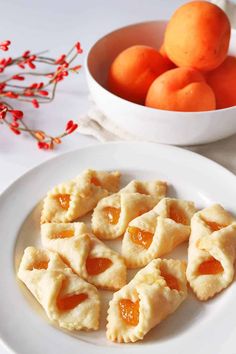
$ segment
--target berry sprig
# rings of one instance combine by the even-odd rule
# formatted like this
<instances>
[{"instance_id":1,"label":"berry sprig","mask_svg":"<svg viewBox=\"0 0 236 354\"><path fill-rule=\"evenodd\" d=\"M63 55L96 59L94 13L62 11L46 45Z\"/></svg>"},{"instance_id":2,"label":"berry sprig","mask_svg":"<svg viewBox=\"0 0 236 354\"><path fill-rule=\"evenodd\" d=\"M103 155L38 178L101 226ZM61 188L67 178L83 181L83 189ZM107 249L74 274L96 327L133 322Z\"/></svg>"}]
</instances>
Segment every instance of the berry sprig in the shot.
<instances>
[{"instance_id":1,"label":"berry sprig","mask_svg":"<svg viewBox=\"0 0 236 354\"><path fill-rule=\"evenodd\" d=\"M32 104L34 108L39 108L41 104L48 103L54 99L58 83L62 81L71 73L78 73L82 65L71 65L82 51L80 43L78 41L67 54L63 54L55 59L43 56L43 53L33 54L28 50L24 52L21 56L14 59L10 57L0 59L0 73L4 73L7 68L16 65L22 69L30 69L30 71L22 71L11 76L0 82L0 123L6 125L14 134L19 135L23 132L31 135L37 142L38 147L45 150L52 149L57 145L61 143L61 139L75 131L79 126L70 119L67 123L65 129L62 133L55 137L52 136L43 131L31 129L24 121L24 113L16 109L9 103L9 99L20 101ZM52 70L41 73L36 71L37 67L40 62L51 66ZM0 49L4 51L8 51L11 42L8 40L0 43ZM30 77L39 77L40 81L29 82ZM27 82L27 85L22 85L23 82Z\"/></svg>"}]
</instances>

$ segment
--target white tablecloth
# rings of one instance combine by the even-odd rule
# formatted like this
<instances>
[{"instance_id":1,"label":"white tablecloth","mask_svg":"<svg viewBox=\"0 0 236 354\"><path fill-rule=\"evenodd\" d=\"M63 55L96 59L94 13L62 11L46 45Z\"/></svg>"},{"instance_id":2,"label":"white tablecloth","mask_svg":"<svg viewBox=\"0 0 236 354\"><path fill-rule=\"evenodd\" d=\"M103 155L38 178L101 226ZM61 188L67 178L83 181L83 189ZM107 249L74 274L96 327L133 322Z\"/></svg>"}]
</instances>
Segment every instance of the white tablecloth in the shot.
<instances>
[{"instance_id":1,"label":"white tablecloth","mask_svg":"<svg viewBox=\"0 0 236 354\"><path fill-rule=\"evenodd\" d=\"M117 1L103 0L68 0L64 2L56 0L36 0L32 1L26 0L1 1L1 13L5 15L1 17L1 40L11 39L13 49L9 54L14 55L21 54L26 48L35 51L39 51L50 48L54 53L60 54L69 49L72 44L79 40L86 51L97 38L118 27L131 23L149 20L169 18L174 9L183 4L186 0L121 0ZM17 137L4 127L0 125L0 192L4 190L12 181L30 168L54 156L73 149L96 143L95 139L76 133L65 139L62 145L56 151L39 151L30 137ZM88 90L85 80L84 70L77 76L72 76L62 84L54 102L44 106L39 110L28 107L29 124L41 129L46 129L54 133L61 131L67 120L72 119L77 120L88 109ZM193 150L213 159L236 173L236 135L222 141L204 146L193 147ZM0 354L4 354L8 352L0 346Z\"/></svg>"}]
</instances>

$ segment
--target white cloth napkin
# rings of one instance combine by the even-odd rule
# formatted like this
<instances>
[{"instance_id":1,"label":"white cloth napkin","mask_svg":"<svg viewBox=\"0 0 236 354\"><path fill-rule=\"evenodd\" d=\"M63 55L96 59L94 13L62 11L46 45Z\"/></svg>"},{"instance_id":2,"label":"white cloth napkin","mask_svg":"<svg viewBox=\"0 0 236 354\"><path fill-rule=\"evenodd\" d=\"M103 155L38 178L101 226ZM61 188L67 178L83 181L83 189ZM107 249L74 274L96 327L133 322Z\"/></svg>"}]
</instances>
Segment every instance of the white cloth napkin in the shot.
<instances>
[{"instance_id":1,"label":"white cloth napkin","mask_svg":"<svg viewBox=\"0 0 236 354\"><path fill-rule=\"evenodd\" d=\"M125 140L140 140L140 139L125 131L120 128L112 121L107 117L96 107L95 103L91 100L90 104L90 108L88 112L85 116L80 118L79 123L80 127L78 131L80 134L93 136L97 139L102 142L108 141ZM211 2L216 4L223 9L228 15L230 19L232 27L236 27L236 4L228 0L215 0Z\"/></svg>"}]
</instances>

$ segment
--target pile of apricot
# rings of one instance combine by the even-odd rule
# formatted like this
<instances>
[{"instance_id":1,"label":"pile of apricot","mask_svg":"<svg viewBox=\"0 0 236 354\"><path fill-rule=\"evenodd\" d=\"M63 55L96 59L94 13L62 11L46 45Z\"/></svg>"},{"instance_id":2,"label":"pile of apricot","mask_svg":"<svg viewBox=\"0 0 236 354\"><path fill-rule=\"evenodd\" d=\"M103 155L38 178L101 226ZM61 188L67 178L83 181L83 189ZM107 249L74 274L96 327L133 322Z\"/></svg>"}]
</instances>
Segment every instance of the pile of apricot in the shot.
<instances>
[{"instance_id":1,"label":"pile of apricot","mask_svg":"<svg viewBox=\"0 0 236 354\"><path fill-rule=\"evenodd\" d=\"M118 96L132 102L154 108L176 111L206 111L234 106L236 105L236 58L228 55L231 30L228 17L217 5L204 1L194 1L185 4L176 10L167 25L162 46L158 49L142 45L137 45L127 48L117 56L110 67L108 79L108 89Z\"/></svg>"}]
</instances>

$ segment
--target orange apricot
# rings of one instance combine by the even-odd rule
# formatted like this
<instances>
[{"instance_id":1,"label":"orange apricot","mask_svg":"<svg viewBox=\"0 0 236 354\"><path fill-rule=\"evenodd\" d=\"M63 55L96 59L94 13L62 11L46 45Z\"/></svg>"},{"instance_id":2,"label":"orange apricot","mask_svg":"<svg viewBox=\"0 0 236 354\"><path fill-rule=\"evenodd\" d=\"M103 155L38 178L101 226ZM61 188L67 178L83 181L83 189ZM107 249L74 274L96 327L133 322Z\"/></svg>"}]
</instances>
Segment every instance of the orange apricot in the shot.
<instances>
[{"instance_id":1,"label":"orange apricot","mask_svg":"<svg viewBox=\"0 0 236 354\"><path fill-rule=\"evenodd\" d=\"M225 59L227 54L230 38L230 25L229 20L225 12L215 5L206 1L192 1L178 8L171 18L167 26L165 34L164 43L165 49L168 56L178 67L191 67L203 71L207 71L212 70L219 66Z\"/></svg>"},{"instance_id":2,"label":"orange apricot","mask_svg":"<svg viewBox=\"0 0 236 354\"><path fill-rule=\"evenodd\" d=\"M213 71L207 73L206 76L207 83L211 86L215 94L216 100L216 109L220 109L228 107L236 106L236 57L228 56L222 64L217 68Z\"/></svg>"},{"instance_id":3,"label":"orange apricot","mask_svg":"<svg viewBox=\"0 0 236 354\"><path fill-rule=\"evenodd\" d=\"M182 111L190 112L199 111L206 111L215 109L215 96L213 91L205 81L204 76L196 70L189 68L177 68L168 71L160 76L153 82L148 91L146 99L146 106L163 110Z\"/></svg>"},{"instance_id":4,"label":"orange apricot","mask_svg":"<svg viewBox=\"0 0 236 354\"><path fill-rule=\"evenodd\" d=\"M116 57L111 66L108 77L108 88L111 92L124 99L140 104L144 104L147 92L151 84L157 77L168 69L168 64L158 51L154 48L142 45L138 45L127 48Z\"/></svg>"}]
</instances>

